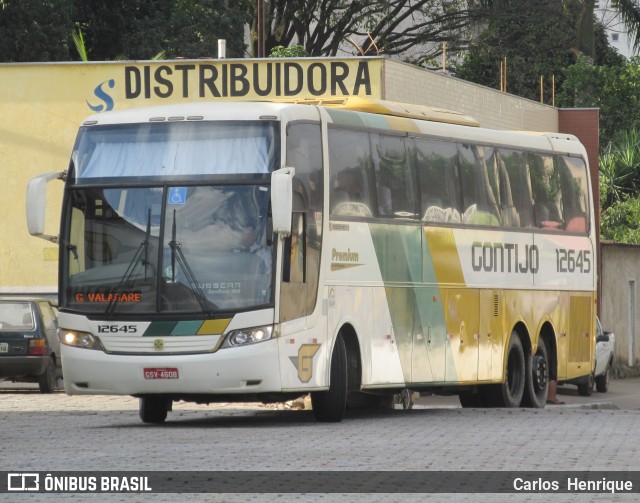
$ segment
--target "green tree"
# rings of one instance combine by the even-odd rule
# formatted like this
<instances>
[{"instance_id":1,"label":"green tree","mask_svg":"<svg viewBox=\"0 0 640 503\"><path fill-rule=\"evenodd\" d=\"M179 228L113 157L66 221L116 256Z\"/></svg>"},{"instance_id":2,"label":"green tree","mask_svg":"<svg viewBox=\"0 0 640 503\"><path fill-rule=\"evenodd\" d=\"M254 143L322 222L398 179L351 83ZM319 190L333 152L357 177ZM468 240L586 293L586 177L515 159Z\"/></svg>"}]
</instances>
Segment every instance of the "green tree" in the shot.
<instances>
[{"instance_id":1,"label":"green tree","mask_svg":"<svg viewBox=\"0 0 640 503\"><path fill-rule=\"evenodd\" d=\"M640 59L634 58L618 66L594 66L582 57L575 65L568 67L565 71L566 78L561 91L558 95L558 105L564 107L596 107L600 109L600 145L605 146L612 142L619 131L624 131L635 128L640 130Z\"/></svg>"},{"instance_id":2,"label":"green tree","mask_svg":"<svg viewBox=\"0 0 640 503\"><path fill-rule=\"evenodd\" d=\"M227 57L241 57L245 56L246 46L244 40L244 26L250 21L250 17L246 9L242 9L237 3L223 0L177 0L169 22L170 29L167 35L167 52L173 56L180 56L192 58L199 57L215 57L217 53L217 43L219 39L225 39L226 43Z\"/></svg>"},{"instance_id":3,"label":"green tree","mask_svg":"<svg viewBox=\"0 0 640 503\"><path fill-rule=\"evenodd\" d=\"M74 10L72 2L68 0L0 0L0 61L11 62L46 61L68 60L70 52L70 35L74 28L73 18Z\"/></svg>"},{"instance_id":4,"label":"green tree","mask_svg":"<svg viewBox=\"0 0 640 503\"><path fill-rule=\"evenodd\" d=\"M553 3L564 8L568 8L575 11L573 32L575 37L573 45L576 49L592 58L596 57L598 24L595 17L596 0L554 0ZM622 23L625 27L634 42L634 49L638 50L640 46L640 2L636 0L612 0L610 7L616 10ZM503 13L508 11L514 4L523 3L518 0L470 0L470 4L477 9L484 10L491 19L499 18L505 19ZM537 5L547 4L551 2L537 0L533 2L527 2L523 7L533 7Z\"/></svg>"},{"instance_id":5,"label":"green tree","mask_svg":"<svg viewBox=\"0 0 640 503\"><path fill-rule=\"evenodd\" d=\"M621 243L634 244L640 244L640 227L637 222L640 222L640 197L628 197L615 203L606 210L602 212L601 217L600 235L602 240L609 240Z\"/></svg>"},{"instance_id":6,"label":"green tree","mask_svg":"<svg viewBox=\"0 0 640 503\"><path fill-rule=\"evenodd\" d=\"M249 20L247 9L225 0L76 0L78 4L78 24L84 33L90 57L94 60L106 60L124 56L129 59L148 59L163 50L169 58L178 57L192 58L217 56L217 39L225 39L227 43L227 56L240 57L245 54L244 27Z\"/></svg>"},{"instance_id":7,"label":"green tree","mask_svg":"<svg viewBox=\"0 0 640 503\"><path fill-rule=\"evenodd\" d=\"M640 133L638 129L633 128L629 130L617 133L613 141L608 144L599 158L600 178L601 238L623 243L640 244L640 195Z\"/></svg>"},{"instance_id":8,"label":"green tree","mask_svg":"<svg viewBox=\"0 0 640 503\"><path fill-rule=\"evenodd\" d=\"M618 133L612 142L607 145L599 158L600 176L600 207L605 210L613 205L638 194L640 187L640 133L638 129L632 129Z\"/></svg>"},{"instance_id":9,"label":"green tree","mask_svg":"<svg viewBox=\"0 0 640 503\"><path fill-rule=\"evenodd\" d=\"M552 95L551 77L555 75L556 87L561 85L563 76L561 71L575 61L575 54L572 50L576 35L575 20L578 13L577 2L559 2L555 0L544 0L533 2L526 0L512 0L503 2L492 2L486 9L486 19L483 23L484 29L471 41L467 52L459 64L454 65L454 72L461 78L495 88L500 88L500 62L506 58L507 78L507 91L527 98L540 100L540 75L546 80L544 87L544 101L550 104Z\"/></svg>"},{"instance_id":10,"label":"green tree","mask_svg":"<svg viewBox=\"0 0 640 503\"><path fill-rule=\"evenodd\" d=\"M292 58L307 57L308 55L307 51L302 46L298 44L293 45L288 47L281 46L277 46L272 49L268 57L275 58Z\"/></svg>"},{"instance_id":11,"label":"green tree","mask_svg":"<svg viewBox=\"0 0 640 503\"><path fill-rule=\"evenodd\" d=\"M638 0L613 0L610 6L618 12L620 20L628 32L633 42L633 48L636 53L640 47L640 5ZM595 20L594 13L596 0L582 0L582 6L581 15L579 19L578 30L579 49L587 55L593 56L595 49L594 39L595 27Z\"/></svg>"},{"instance_id":12,"label":"green tree","mask_svg":"<svg viewBox=\"0 0 640 503\"><path fill-rule=\"evenodd\" d=\"M310 56L337 56L349 46L352 53L371 55L382 54L400 56L406 61L419 63L440 52L441 42L447 42L454 47L463 43L464 31L476 14L468 7L468 0L282 0L265 1L265 45L267 55L277 46L287 46L296 43L304 47ZM263 0L250 0L252 49L251 54L257 54L257 2Z\"/></svg>"}]
</instances>

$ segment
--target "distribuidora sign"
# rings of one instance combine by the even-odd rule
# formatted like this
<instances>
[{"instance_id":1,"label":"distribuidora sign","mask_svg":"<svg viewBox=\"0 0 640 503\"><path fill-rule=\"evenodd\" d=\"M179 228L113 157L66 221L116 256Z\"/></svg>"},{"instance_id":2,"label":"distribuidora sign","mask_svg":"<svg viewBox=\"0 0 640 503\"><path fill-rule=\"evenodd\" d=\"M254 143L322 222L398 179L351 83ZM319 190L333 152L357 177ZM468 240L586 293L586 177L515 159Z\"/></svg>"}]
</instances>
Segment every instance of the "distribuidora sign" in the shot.
<instances>
[{"instance_id":1,"label":"distribuidora sign","mask_svg":"<svg viewBox=\"0 0 640 503\"><path fill-rule=\"evenodd\" d=\"M381 59L366 60L338 60L252 61L248 60L205 62L164 62L137 64L125 64L113 69L113 75L98 84L93 91L94 96L87 99L88 106L95 113L133 105L138 106L146 101L155 103L159 101L172 102L184 100L255 99L317 98L358 96L381 97Z\"/></svg>"}]
</instances>

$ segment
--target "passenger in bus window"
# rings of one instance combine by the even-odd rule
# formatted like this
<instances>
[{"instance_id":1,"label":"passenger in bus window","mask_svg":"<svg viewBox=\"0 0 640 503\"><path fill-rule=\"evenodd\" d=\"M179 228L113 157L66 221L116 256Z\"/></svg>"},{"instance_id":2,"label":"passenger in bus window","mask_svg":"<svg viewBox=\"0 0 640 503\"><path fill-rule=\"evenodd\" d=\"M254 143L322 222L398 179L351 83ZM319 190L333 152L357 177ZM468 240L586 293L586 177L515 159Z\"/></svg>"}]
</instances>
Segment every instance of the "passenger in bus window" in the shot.
<instances>
[{"instance_id":1,"label":"passenger in bus window","mask_svg":"<svg viewBox=\"0 0 640 503\"><path fill-rule=\"evenodd\" d=\"M339 172L336 176L332 190L331 197L331 203L332 213L340 215L345 215L367 217L372 215L368 205L363 201L362 184L362 175L357 168L348 168Z\"/></svg>"},{"instance_id":2,"label":"passenger in bus window","mask_svg":"<svg viewBox=\"0 0 640 503\"><path fill-rule=\"evenodd\" d=\"M391 181L390 174L385 170L377 172L376 184L378 203L378 211L381 216L392 215L393 211Z\"/></svg>"},{"instance_id":3,"label":"passenger in bus window","mask_svg":"<svg viewBox=\"0 0 640 503\"><path fill-rule=\"evenodd\" d=\"M333 189L334 203L357 201L359 198L359 190L355 175L352 171L347 169L339 172L336 176Z\"/></svg>"},{"instance_id":4,"label":"passenger in bus window","mask_svg":"<svg viewBox=\"0 0 640 503\"><path fill-rule=\"evenodd\" d=\"M264 273L270 275L271 273L271 263L272 257L271 253L263 243L263 237L259 233L255 222L249 222L241 231L240 237L242 248L236 251L241 251L254 254L262 260L262 264L264 268Z\"/></svg>"}]
</instances>

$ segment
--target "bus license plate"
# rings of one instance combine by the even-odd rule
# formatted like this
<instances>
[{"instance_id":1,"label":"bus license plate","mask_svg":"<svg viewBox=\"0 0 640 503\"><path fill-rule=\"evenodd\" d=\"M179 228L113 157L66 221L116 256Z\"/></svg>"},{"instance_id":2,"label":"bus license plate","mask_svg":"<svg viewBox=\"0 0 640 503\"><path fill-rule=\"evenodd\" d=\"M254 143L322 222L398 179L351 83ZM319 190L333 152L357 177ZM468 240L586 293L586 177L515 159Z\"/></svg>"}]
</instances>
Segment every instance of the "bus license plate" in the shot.
<instances>
[{"instance_id":1,"label":"bus license plate","mask_svg":"<svg viewBox=\"0 0 640 503\"><path fill-rule=\"evenodd\" d=\"M177 368L144 368L144 379L179 379L179 373Z\"/></svg>"}]
</instances>

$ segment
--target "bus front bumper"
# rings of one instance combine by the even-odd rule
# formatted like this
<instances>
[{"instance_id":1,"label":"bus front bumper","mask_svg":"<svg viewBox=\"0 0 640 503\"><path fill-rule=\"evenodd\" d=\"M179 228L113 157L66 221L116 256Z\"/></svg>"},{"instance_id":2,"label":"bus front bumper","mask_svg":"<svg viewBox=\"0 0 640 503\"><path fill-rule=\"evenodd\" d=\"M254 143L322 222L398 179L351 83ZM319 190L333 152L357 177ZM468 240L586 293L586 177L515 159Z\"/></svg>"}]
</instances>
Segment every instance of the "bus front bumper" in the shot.
<instances>
[{"instance_id":1,"label":"bus front bumper","mask_svg":"<svg viewBox=\"0 0 640 503\"><path fill-rule=\"evenodd\" d=\"M137 354L133 355L107 354L101 351L67 346L62 346L62 358L65 390L67 394L111 394L118 395L167 394L241 394L281 392L281 385L277 339L241 347L220 349L214 353L181 355Z\"/></svg>"}]
</instances>

